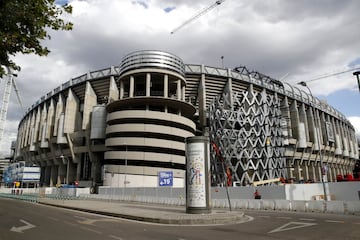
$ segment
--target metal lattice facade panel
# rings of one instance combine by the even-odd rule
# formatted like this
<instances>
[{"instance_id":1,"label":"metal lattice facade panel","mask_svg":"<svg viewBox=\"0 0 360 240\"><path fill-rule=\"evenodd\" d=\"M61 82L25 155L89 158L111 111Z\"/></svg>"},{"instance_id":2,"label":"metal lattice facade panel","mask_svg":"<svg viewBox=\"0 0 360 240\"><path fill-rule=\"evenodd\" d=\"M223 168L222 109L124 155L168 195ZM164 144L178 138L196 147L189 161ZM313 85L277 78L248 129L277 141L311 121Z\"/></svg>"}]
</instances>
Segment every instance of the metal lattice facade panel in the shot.
<instances>
[{"instance_id":1,"label":"metal lattice facade panel","mask_svg":"<svg viewBox=\"0 0 360 240\"><path fill-rule=\"evenodd\" d=\"M217 157L216 154L212 154L213 177L212 175L213 184L222 184L227 177L224 172L221 161L224 161L226 169L230 169L232 180L242 185L246 185L255 181L260 181L274 178L287 177L285 156L284 140L282 132L281 123L282 117L280 107L280 99L275 95L268 95L265 90L258 92L254 91L251 85L247 91L235 92L231 97L231 99L221 96L215 99L210 107L209 115L210 125L210 138L212 142L216 144L222 157Z\"/></svg>"}]
</instances>

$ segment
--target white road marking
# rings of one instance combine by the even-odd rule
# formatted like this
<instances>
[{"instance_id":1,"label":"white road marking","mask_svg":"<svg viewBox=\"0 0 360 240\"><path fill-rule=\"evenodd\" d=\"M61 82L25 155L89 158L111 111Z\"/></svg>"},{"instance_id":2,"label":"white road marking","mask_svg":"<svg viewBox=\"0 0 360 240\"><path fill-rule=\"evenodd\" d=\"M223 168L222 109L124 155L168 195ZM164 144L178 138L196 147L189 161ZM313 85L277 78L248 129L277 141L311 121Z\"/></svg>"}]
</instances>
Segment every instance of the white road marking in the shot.
<instances>
[{"instance_id":1,"label":"white road marking","mask_svg":"<svg viewBox=\"0 0 360 240\"><path fill-rule=\"evenodd\" d=\"M299 220L304 221L317 221L315 219L301 218L299 218Z\"/></svg>"},{"instance_id":2,"label":"white road marking","mask_svg":"<svg viewBox=\"0 0 360 240\"><path fill-rule=\"evenodd\" d=\"M344 221L328 220L325 220L325 222L332 223L344 223Z\"/></svg>"},{"instance_id":3,"label":"white road marking","mask_svg":"<svg viewBox=\"0 0 360 240\"><path fill-rule=\"evenodd\" d=\"M94 225L94 223L99 222L116 222L120 221L116 219L103 218L95 219L83 218L85 219L81 221L77 221L78 223L88 225Z\"/></svg>"},{"instance_id":4,"label":"white road marking","mask_svg":"<svg viewBox=\"0 0 360 240\"><path fill-rule=\"evenodd\" d=\"M77 228L78 225L74 223L65 221L62 221L66 224L72 226L76 226Z\"/></svg>"},{"instance_id":5,"label":"white road marking","mask_svg":"<svg viewBox=\"0 0 360 240\"><path fill-rule=\"evenodd\" d=\"M49 219L55 221L59 221L59 219L58 218L50 217L46 217Z\"/></svg>"},{"instance_id":6,"label":"white road marking","mask_svg":"<svg viewBox=\"0 0 360 240\"><path fill-rule=\"evenodd\" d=\"M237 224L239 224L249 222L254 220L254 217L248 215L244 215L244 217L239 221L234 222Z\"/></svg>"},{"instance_id":7,"label":"white road marking","mask_svg":"<svg viewBox=\"0 0 360 240\"><path fill-rule=\"evenodd\" d=\"M293 219L290 217L276 217L279 219Z\"/></svg>"},{"instance_id":8,"label":"white road marking","mask_svg":"<svg viewBox=\"0 0 360 240\"><path fill-rule=\"evenodd\" d=\"M93 232L99 234L103 234L101 233L103 232L99 231L89 228L85 227L81 227L81 229Z\"/></svg>"},{"instance_id":9,"label":"white road marking","mask_svg":"<svg viewBox=\"0 0 360 240\"><path fill-rule=\"evenodd\" d=\"M313 226L318 224L317 223L299 222L290 222L288 223L283 225L267 233L272 233L286 231L301 228Z\"/></svg>"},{"instance_id":10,"label":"white road marking","mask_svg":"<svg viewBox=\"0 0 360 240\"><path fill-rule=\"evenodd\" d=\"M123 238L113 235L109 235L109 237L119 240L123 240Z\"/></svg>"},{"instance_id":11,"label":"white road marking","mask_svg":"<svg viewBox=\"0 0 360 240\"><path fill-rule=\"evenodd\" d=\"M20 222L24 223L26 225L18 227L13 226L10 230L11 231L19 233L23 233L23 231L28 230L32 228L36 227L36 226L24 220L20 219Z\"/></svg>"},{"instance_id":12,"label":"white road marking","mask_svg":"<svg viewBox=\"0 0 360 240\"><path fill-rule=\"evenodd\" d=\"M270 218L270 216L258 216L261 218Z\"/></svg>"}]
</instances>

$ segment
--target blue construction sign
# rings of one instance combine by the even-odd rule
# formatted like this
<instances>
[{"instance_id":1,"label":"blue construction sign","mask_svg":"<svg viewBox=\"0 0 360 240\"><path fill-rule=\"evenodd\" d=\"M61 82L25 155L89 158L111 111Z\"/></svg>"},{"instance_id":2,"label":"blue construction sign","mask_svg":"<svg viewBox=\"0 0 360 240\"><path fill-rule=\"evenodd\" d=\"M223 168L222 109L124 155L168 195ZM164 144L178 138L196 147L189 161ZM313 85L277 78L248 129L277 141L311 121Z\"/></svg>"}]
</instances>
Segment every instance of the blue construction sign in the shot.
<instances>
[{"instance_id":1,"label":"blue construction sign","mask_svg":"<svg viewBox=\"0 0 360 240\"><path fill-rule=\"evenodd\" d=\"M159 187L164 187L173 186L173 172L171 171L160 171L159 173L158 171Z\"/></svg>"}]
</instances>

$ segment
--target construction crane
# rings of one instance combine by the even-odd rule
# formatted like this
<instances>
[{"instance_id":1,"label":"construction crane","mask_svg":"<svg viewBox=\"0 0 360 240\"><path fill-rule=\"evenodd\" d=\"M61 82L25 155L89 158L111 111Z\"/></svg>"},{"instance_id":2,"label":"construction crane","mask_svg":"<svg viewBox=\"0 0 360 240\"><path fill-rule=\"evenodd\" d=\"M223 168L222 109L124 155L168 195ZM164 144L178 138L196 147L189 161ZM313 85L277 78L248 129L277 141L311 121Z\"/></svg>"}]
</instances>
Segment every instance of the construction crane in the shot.
<instances>
[{"instance_id":1,"label":"construction crane","mask_svg":"<svg viewBox=\"0 0 360 240\"><path fill-rule=\"evenodd\" d=\"M226 0L217 0L215 3L204 9L200 12L195 15L180 25L173 30L172 29L171 34L173 34L180 29L186 25L190 23L206 13L214 8L218 6Z\"/></svg>"},{"instance_id":2,"label":"construction crane","mask_svg":"<svg viewBox=\"0 0 360 240\"><path fill-rule=\"evenodd\" d=\"M7 115L8 107L10 99L11 89L13 85L18 101L23 110L23 107L22 102L19 93L14 77L18 76L17 75L13 73L9 67L6 67L7 71L5 83L4 92L2 103L0 111L0 143L1 143L3 139L3 135L5 127L5 123Z\"/></svg>"}]
</instances>

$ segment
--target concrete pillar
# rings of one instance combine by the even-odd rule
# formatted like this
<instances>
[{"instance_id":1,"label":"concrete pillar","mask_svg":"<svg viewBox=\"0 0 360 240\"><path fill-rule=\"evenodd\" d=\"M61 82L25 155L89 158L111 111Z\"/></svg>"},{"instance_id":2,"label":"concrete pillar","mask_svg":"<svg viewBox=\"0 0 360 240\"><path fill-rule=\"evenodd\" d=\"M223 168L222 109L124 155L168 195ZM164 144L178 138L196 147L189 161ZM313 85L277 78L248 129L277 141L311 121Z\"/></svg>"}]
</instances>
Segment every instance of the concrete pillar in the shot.
<instances>
[{"instance_id":1,"label":"concrete pillar","mask_svg":"<svg viewBox=\"0 0 360 240\"><path fill-rule=\"evenodd\" d=\"M30 113L28 117L27 116L26 125L26 131L24 135L23 143L23 147L26 147L28 144L28 138L30 130L31 118Z\"/></svg>"},{"instance_id":2,"label":"concrete pillar","mask_svg":"<svg viewBox=\"0 0 360 240\"><path fill-rule=\"evenodd\" d=\"M322 149L325 149L327 144L327 140L326 125L326 116L324 112L322 112L318 111L319 121L320 137L321 139ZM324 153L323 155L325 155Z\"/></svg>"},{"instance_id":3,"label":"concrete pillar","mask_svg":"<svg viewBox=\"0 0 360 240\"><path fill-rule=\"evenodd\" d=\"M76 164L77 163L72 163L74 162L70 159L69 158L70 163L69 161L69 167L68 180L69 184L72 184L74 181L79 179L78 176L77 170L77 166L81 164L80 163ZM79 175L80 177L80 174Z\"/></svg>"},{"instance_id":4,"label":"concrete pillar","mask_svg":"<svg viewBox=\"0 0 360 240\"><path fill-rule=\"evenodd\" d=\"M69 89L68 94L66 101L65 115L64 122L64 133L74 133L77 129L78 131L77 125L78 127L78 116L80 105L80 101L76 95L75 95L71 89Z\"/></svg>"},{"instance_id":5,"label":"concrete pillar","mask_svg":"<svg viewBox=\"0 0 360 240\"><path fill-rule=\"evenodd\" d=\"M316 175L315 173L315 169L313 161L308 168L309 172L309 179L313 180L314 182L317 181Z\"/></svg>"},{"instance_id":6,"label":"concrete pillar","mask_svg":"<svg viewBox=\"0 0 360 240\"><path fill-rule=\"evenodd\" d=\"M300 166L300 162L301 161L297 160L294 167L295 178L298 182L299 181L304 179L302 173L302 167Z\"/></svg>"},{"instance_id":7,"label":"concrete pillar","mask_svg":"<svg viewBox=\"0 0 360 240\"><path fill-rule=\"evenodd\" d=\"M45 186L50 186L51 172L51 166L47 166L43 168L45 168L45 172L44 176L45 174L44 178L43 183Z\"/></svg>"},{"instance_id":8,"label":"concrete pillar","mask_svg":"<svg viewBox=\"0 0 360 240\"><path fill-rule=\"evenodd\" d=\"M167 98L168 98L168 87L169 83L168 76L166 73L164 76L164 97Z\"/></svg>"},{"instance_id":9,"label":"concrete pillar","mask_svg":"<svg viewBox=\"0 0 360 240\"><path fill-rule=\"evenodd\" d=\"M50 104L48 110L47 119L47 121L46 128L47 126L45 138L48 142L50 139L52 135L53 137L53 131L55 111L54 102L53 97L50 101Z\"/></svg>"},{"instance_id":10,"label":"concrete pillar","mask_svg":"<svg viewBox=\"0 0 360 240\"><path fill-rule=\"evenodd\" d=\"M309 141L315 144L317 144L316 133L315 134L316 130L315 125L313 112L311 107L310 106L307 110L306 115L307 115L308 131L309 137Z\"/></svg>"},{"instance_id":11,"label":"concrete pillar","mask_svg":"<svg viewBox=\"0 0 360 240\"><path fill-rule=\"evenodd\" d=\"M41 113L40 107L37 107L37 112L35 120L34 131L32 142L34 144L38 142L38 138L40 130Z\"/></svg>"},{"instance_id":12,"label":"concrete pillar","mask_svg":"<svg viewBox=\"0 0 360 240\"><path fill-rule=\"evenodd\" d=\"M342 175L341 168L338 164L337 167L337 175Z\"/></svg>"},{"instance_id":13,"label":"concrete pillar","mask_svg":"<svg viewBox=\"0 0 360 240\"><path fill-rule=\"evenodd\" d=\"M132 76L130 76L130 82L129 93L129 97L134 97L134 77Z\"/></svg>"},{"instance_id":14,"label":"concrete pillar","mask_svg":"<svg viewBox=\"0 0 360 240\"><path fill-rule=\"evenodd\" d=\"M303 175L306 181L309 179L309 168L307 164L307 163L306 161L303 167Z\"/></svg>"},{"instance_id":15,"label":"concrete pillar","mask_svg":"<svg viewBox=\"0 0 360 240\"><path fill-rule=\"evenodd\" d=\"M45 123L42 125L42 129L44 129L40 132L42 132L41 135L41 141L40 148L48 148L49 146L48 140L46 140L46 135L47 125L46 118L43 122Z\"/></svg>"},{"instance_id":16,"label":"concrete pillar","mask_svg":"<svg viewBox=\"0 0 360 240\"><path fill-rule=\"evenodd\" d=\"M310 140L309 131L308 119L307 114L305 109L305 105L306 104L302 103L299 110L299 117L300 123L301 121L304 125L305 130L304 134L307 142Z\"/></svg>"},{"instance_id":17,"label":"concrete pillar","mask_svg":"<svg viewBox=\"0 0 360 240\"><path fill-rule=\"evenodd\" d=\"M30 119L28 115L26 118L27 119L23 121L24 129L24 131L21 143L21 147L24 148L26 146L27 136L29 128L29 119Z\"/></svg>"},{"instance_id":18,"label":"concrete pillar","mask_svg":"<svg viewBox=\"0 0 360 240\"><path fill-rule=\"evenodd\" d=\"M307 147L306 132L306 128L305 123L300 120L300 116L296 100L294 100L291 105L290 108L290 115L292 130L293 138L297 139L298 143L297 147L300 148L305 148ZM305 112L303 112L302 120L303 119L307 120L306 119Z\"/></svg>"},{"instance_id":19,"label":"concrete pillar","mask_svg":"<svg viewBox=\"0 0 360 240\"><path fill-rule=\"evenodd\" d=\"M340 166L339 169L340 175L344 176L345 174L344 173L343 166Z\"/></svg>"},{"instance_id":20,"label":"concrete pillar","mask_svg":"<svg viewBox=\"0 0 360 240\"><path fill-rule=\"evenodd\" d=\"M151 75L152 74L148 73L146 75L146 87L145 85L146 91L146 95L147 97L151 95Z\"/></svg>"},{"instance_id":21,"label":"concrete pillar","mask_svg":"<svg viewBox=\"0 0 360 240\"><path fill-rule=\"evenodd\" d=\"M322 170L320 164L316 167L316 168L318 179L318 181L321 181L322 177Z\"/></svg>"},{"instance_id":22,"label":"concrete pillar","mask_svg":"<svg viewBox=\"0 0 360 240\"><path fill-rule=\"evenodd\" d=\"M230 109L232 108L234 103L233 102L233 97L232 99L233 94L232 79L231 77L232 75L230 67L227 72L227 74L228 78L225 86L223 90L224 102L224 108L226 109ZM275 93L275 98L277 98L277 93ZM266 95L266 92L263 93Z\"/></svg>"},{"instance_id":23,"label":"concrete pillar","mask_svg":"<svg viewBox=\"0 0 360 240\"><path fill-rule=\"evenodd\" d=\"M51 171L50 186L51 187L55 186L57 184L58 174L58 167L57 165L53 165L52 167L51 165Z\"/></svg>"},{"instance_id":24,"label":"concrete pillar","mask_svg":"<svg viewBox=\"0 0 360 240\"><path fill-rule=\"evenodd\" d=\"M298 125L299 121L299 117L297 105L297 101L295 100L291 103L290 108L290 116L292 131L292 136L290 136L297 139L299 138L298 134L299 135Z\"/></svg>"},{"instance_id":25,"label":"concrete pillar","mask_svg":"<svg viewBox=\"0 0 360 240\"><path fill-rule=\"evenodd\" d=\"M108 98L109 102L115 101L119 99L119 92L114 76L111 76L110 79L109 90L109 94Z\"/></svg>"},{"instance_id":26,"label":"concrete pillar","mask_svg":"<svg viewBox=\"0 0 360 240\"><path fill-rule=\"evenodd\" d=\"M60 115L58 121L58 130L57 130L58 132L56 138L56 143L59 144L63 144L67 143L67 141L64 135L64 122L65 114L63 113L61 114Z\"/></svg>"},{"instance_id":27,"label":"concrete pillar","mask_svg":"<svg viewBox=\"0 0 360 240\"><path fill-rule=\"evenodd\" d=\"M123 99L124 97L124 80L121 80L120 83L120 90L119 99Z\"/></svg>"},{"instance_id":28,"label":"concrete pillar","mask_svg":"<svg viewBox=\"0 0 360 240\"><path fill-rule=\"evenodd\" d=\"M182 91L181 89L182 95L181 100L184 101L185 101L185 86L186 85L182 86Z\"/></svg>"},{"instance_id":29,"label":"concrete pillar","mask_svg":"<svg viewBox=\"0 0 360 240\"><path fill-rule=\"evenodd\" d=\"M65 184L66 182L66 167L67 167L66 163L64 164L60 163L62 164L58 165L58 175L57 182L58 184L63 183Z\"/></svg>"},{"instance_id":30,"label":"concrete pillar","mask_svg":"<svg viewBox=\"0 0 360 240\"><path fill-rule=\"evenodd\" d=\"M314 111L315 131L315 141L314 150L319 150L320 152L323 148L322 144L323 142L321 128L320 118L319 111L315 109Z\"/></svg>"},{"instance_id":31,"label":"concrete pillar","mask_svg":"<svg viewBox=\"0 0 360 240\"><path fill-rule=\"evenodd\" d=\"M177 100L181 100L181 95L182 97L181 90L181 81L179 78L177 81L177 90L176 94L177 96Z\"/></svg>"},{"instance_id":32,"label":"concrete pillar","mask_svg":"<svg viewBox=\"0 0 360 240\"><path fill-rule=\"evenodd\" d=\"M21 123L21 128L18 132L19 135L17 139L20 139L17 142L17 154L14 156L16 157L20 155L20 149L22 149L24 141L25 129L26 126L25 121L22 125Z\"/></svg>"},{"instance_id":33,"label":"concrete pillar","mask_svg":"<svg viewBox=\"0 0 360 240\"><path fill-rule=\"evenodd\" d=\"M290 179L291 179L295 178L294 173L294 171L295 169L293 165L290 165L289 171L289 175L288 175Z\"/></svg>"},{"instance_id":34,"label":"concrete pillar","mask_svg":"<svg viewBox=\"0 0 360 240\"><path fill-rule=\"evenodd\" d=\"M90 129L91 118L92 110L93 112L93 107L97 105L97 98L96 94L91 85L89 81L88 83L87 81L85 91L85 95L83 107L82 129L83 130Z\"/></svg>"},{"instance_id":35,"label":"concrete pillar","mask_svg":"<svg viewBox=\"0 0 360 240\"><path fill-rule=\"evenodd\" d=\"M292 133L291 120L290 120L291 118L290 113L289 104L287 96L284 96L284 98L282 102L281 103L281 113L282 117L286 120L286 127L287 137L292 137ZM285 140L286 145L288 145L288 139Z\"/></svg>"},{"instance_id":36,"label":"concrete pillar","mask_svg":"<svg viewBox=\"0 0 360 240\"><path fill-rule=\"evenodd\" d=\"M341 132L339 124L339 121L338 120L334 120L335 122L334 121L335 137L335 144L336 148L335 151L335 155L337 156L342 154L342 148L341 135L340 131Z\"/></svg>"},{"instance_id":37,"label":"concrete pillar","mask_svg":"<svg viewBox=\"0 0 360 240\"><path fill-rule=\"evenodd\" d=\"M35 122L35 114L34 111L31 115L31 119L30 120L28 130L29 128L26 141L26 146L28 146L33 142L31 142L33 130Z\"/></svg>"},{"instance_id":38,"label":"concrete pillar","mask_svg":"<svg viewBox=\"0 0 360 240\"><path fill-rule=\"evenodd\" d=\"M98 156L94 156L91 167L92 168L91 173L91 177L94 185L101 182L101 173L102 175L101 169L101 165L100 158Z\"/></svg>"},{"instance_id":39,"label":"concrete pillar","mask_svg":"<svg viewBox=\"0 0 360 240\"><path fill-rule=\"evenodd\" d=\"M80 159L74 168L76 168L76 174L74 178L74 180L79 181L81 177L81 173L82 165Z\"/></svg>"},{"instance_id":40,"label":"concrete pillar","mask_svg":"<svg viewBox=\"0 0 360 240\"><path fill-rule=\"evenodd\" d=\"M27 120L23 120L22 124L20 126L20 130L19 128L18 134L22 134L19 136L21 136L20 138L18 137L17 139L21 139L17 141L18 146L18 150L19 149L23 148L24 138L26 130L25 131L26 123Z\"/></svg>"},{"instance_id":41,"label":"concrete pillar","mask_svg":"<svg viewBox=\"0 0 360 240\"><path fill-rule=\"evenodd\" d=\"M332 165L328 165L328 180L329 182L333 182L334 177L333 174L333 165L331 164Z\"/></svg>"},{"instance_id":42,"label":"concrete pillar","mask_svg":"<svg viewBox=\"0 0 360 240\"><path fill-rule=\"evenodd\" d=\"M47 111L47 107L45 104L44 107L43 107L40 119L39 131L38 140L39 141L45 140L46 127Z\"/></svg>"},{"instance_id":43,"label":"concrete pillar","mask_svg":"<svg viewBox=\"0 0 360 240\"><path fill-rule=\"evenodd\" d=\"M346 125L345 127L343 123L341 126L342 130L343 142L343 156L348 157L349 155L349 147L348 138Z\"/></svg>"},{"instance_id":44,"label":"concrete pillar","mask_svg":"<svg viewBox=\"0 0 360 240\"><path fill-rule=\"evenodd\" d=\"M55 112L54 127L53 136L57 136L58 132L58 128L59 122L60 117L64 110L63 96L60 93L58 99L56 106Z\"/></svg>"},{"instance_id":45,"label":"concrete pillar","mask_svg":"<svg viewBox=\"0 0 360 240\"><path fill-rule=\"evenodd\" d=\"M345 174L345 173L343 165L341 165L342 166L339 166L340 173L343 177Z\"/></svg>"},{"instance_id":46,"label":"concrete pillar","mask_svg":"<svg viewBox=\"0 0 360 240\"><path fill-rule=\"evenodd\" d=\"M31 143L33 131L35 122L35 115L34 111L31 115L31 119L29 123L29 129L27 137L27 146L28 146L32 145L32 141Z\"/></svg>"}]
</instances>

